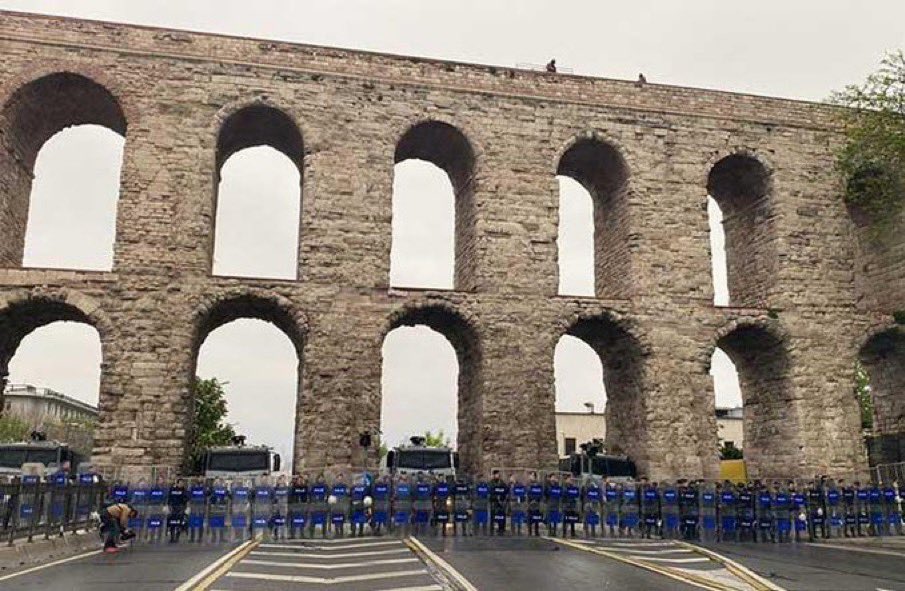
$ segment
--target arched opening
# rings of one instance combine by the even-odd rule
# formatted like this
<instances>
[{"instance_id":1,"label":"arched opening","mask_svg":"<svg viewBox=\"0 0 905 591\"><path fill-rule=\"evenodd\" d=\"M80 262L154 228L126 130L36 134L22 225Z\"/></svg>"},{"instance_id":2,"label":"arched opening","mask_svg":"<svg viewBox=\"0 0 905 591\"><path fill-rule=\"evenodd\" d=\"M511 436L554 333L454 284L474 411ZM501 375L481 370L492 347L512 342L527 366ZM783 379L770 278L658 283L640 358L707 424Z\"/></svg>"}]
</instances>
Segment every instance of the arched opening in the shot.
<instances>
[{"instance_id":1,"label":"arched opening","mask_svg":"<svg viewBox=\"0 0 905 591\"><path fill-rule=\"evenodd\" d=\"M233 114L223 124L218 138L216 162L216 215L212 265L212 273L218 275L286 279L296 279L298 275L299 235L301 212L304 149L301 134L295 122L282 111L268 106L257 105L244 108Z\"/></svg>"},{"instance_id":2,"label":"arched opening","mask_svg":"<svg viewBox=\"0 0 905 591\"><path fill-rule=\"evenodd\" d=\"M473 327L456 312L439 306L406 309L392 319L383 346L381 424L385 443L390 446L398 444L394 436L404 437L442 428L460 453L461 468L471 475L481 470L482 434L482 417L480 369L481 359L480 345ZM412 358L419 359L421 363L413 363ZM399 417L390 411L402 413Z\"/></svg>"},{"instance_id":3,"label":"arched opening","mask_svg":"<svg viewBox=\"0 0 905 591\"><path fill-rule=\"evenodd\" d=\"M281 455L284 471L291 470L300 452L297 445L303 428L296 420L302 375L303 329L289 308L277 301L255 296L240 296L217 302L201 319L196 332L194 373L188 378L217 379L224 387L228 414L226 420L237 432L247 437L247 444L268 445Z\"/></svg>"},{"instance_id":4,"label":"arched opening","mask_svg":"<svg viewBox=\"0 0 905 591\"><path fill-rule=\"evenodd\" d=\"M862 425L870 435L868 448L872 465L905 461L905 334L901 329L894 328L875 335L866 342L858 352L862 375L858 377L864 382L856 387L867 392L856 392L860 395L863 415Z\"/></svg>"},{"instance_id":5,"label":"arched opening","mask_svg":"<svg viewBox=\"0 0 905 591\"><path fill-rule=\"evenodd\" d=\"M718 204L713 198L708 196L707 203L708 220L710 244L713 293L713 302L715 306L729 306L729 291L726 259L725 236L723 225L723 215Z\"/></svg>"},{"instance_id":6,"label":"arched opening","mask_svg":"<svg viewBox=\"0 0 905 591\"><path fill-rule=\"evenodd\" d=\"M616 321L606 316L598 316L579 320L570 327L566 335L582 341L591 348L598 358L602 369L602 392L605 397L605 444L607 453L628 455L636 464L640 472L646 471L649 461L646 442L647 432L643 383L643 353L640 344L635 337Z\"/></svg>"},{"instance_id":7,"label":"arched opening","mask_svg":"<svg viewBox=\"0 0 905 591\"><path fill-rule=\"evenodd\" d=\"M772 329L758 325L741 325L718 340L716 345L729 359L737 372L740 397L743 409L742 427L744 446L744 457L749 474L756 476L779 477L792 474L796 470L799 452L799 433L800 425L789 377L789 358L785 343ZM712 441L718 441L718 434L714 433ZM711 373L718 371L712 362ZM721 359L717 353L713 360Z\"/></svg>"},{"instance_id":8,"label":"arched opening","mask_svg":"<svg viewBox=\"0 0 905 591\"><path fill-rule=\"evenodd\" d=\"M560 174L557 178L559 186L559 220L557 246L558 253L559 281L558 293L562 295L585 296L593 297L595 293L594 246L594 201L587 189L574 179Z\"/></svg>"},{"instance_id":9,"label":"arched opening","mask_svg":"<svg viewBox=\"0 0 905 591\"><path fill-rule=\"evenodd\" d=\"M714 405L717 431L717 444L720 450L721 459L743 459L744 449L744 409L737 369L729 356L717 346L711 355L710 372L713 382Z\"/></svg>"},{"instance_id":10,"label":"arched opening","mask_svg":"<svg viewBox=\"0 0 905 591\"><path fill-rule=\"evenodd\" d=\"M770 198L771 174L761 162L752 156L744 154L733 154L723 158L715 164L709 173L707 187L709 194L722 217L728 305L743 307L764 307L776 270L776 261L773 231L773 212ZM715 250L712 254L715 267L718 262L718 256ZM719 288L714 281L715 303ZM713 274L716 281L717 273L716 267Z\"/></svg>"},{"instance_id":11,"label":"arched opening","mask_svg":"<svg viewBox=\"0 0 905 591\"><path fill-rule=\"evenodd\" d=\"M430 163L419 160L409 160L396 164L394 170L391 261L390 266L390 286L397 287L449 289L454 288L455 250L455 197L453 187L445 171Z\"/></svg>"},{"instance_id":12,"label":"arched opening","mask_svg":"<svg viewBox=\"0 0 905 591\"><path fill-rule=\"evenodd\" d=\"M591 195L593 203L594 252L594 289L598 297L623 298L630 293L630 285L628 187L629 171L625 160L616 148L609 144L596 139L581 139L563 154L558 165L557 174L574 179Z\"/></svg>"},{"instance_id":13,"label":"arched opening","mask_svg":"<svg viewBox=\"0 0 905 591\"><path fill-rule=\"evenodd\" d=\"M442 334L423 325L413 326L401 326L390 331L384 339L382 351L381 406L381 426L382 440L389 448L407 442L409 437L429 432L436 436L442 434L453 446L457 440L458 428L458 381L459 367L456 352L449 340Z\"/></svg>"},{"instance_id":14,"label":"arched opening","mask_svg":"<svg viewBox=\"0 0 905 591\"><path fill-rule=\"evenodd\" d=\"M112 269L116 210L123 145L128 122L116 98L103 86L79 74L65 72L47 75L26 84L13 93L2 109L3 132L0 136L4 149L0 150L0 177L3 181L3 201L0 205L0 224L5 228L0 242L0 266L22 265L28 233L26 262L30 265L97 270Z\"/></svg>"},{"instance_id":15,"label":"arched opening","mask_svg":"<svg viewBox=\"0 0 905 591\"><path fill-rule=\"evenodd\" d=\"M10 429L41 430L52 440L64 441L87 459L92 453L95 426L98 419L100 379L102 356L101 337L91 320L77 308L63 302L44 299L31 299L11 305L0 313L0 390L0 409L3 415L14 419Z\"/></svg>"},{"instance_id":16,"label":"arched opening","mask_svg":"<svg viewBox=\"0 0 905 591\"><path fill-rule=\"evenodd\" d=\"M427 121L411 127L398 142L394 155L393 236L391 251L391 285L431 288L453 287L459 290L472 290L474 285L473 261L475 244L474 178L475 158L471 144L459 130L448 124L435 121ZM449 267L449 225L447 214L450 210L450 192L454 214L454 246L453 269ZM449 182L444 182L436 172L427 167L424 163L430 163L444 172ZM420 254L409 263L402 262L416 250ZM425 161L414 166L404 164L408 160ZM425 213L430 213L429 226L423 223ZM420 268L425 264L435 268L431 272ZM410 211L402 212L402 207L415 209L414 213ZM416 199L423 200L417 206L411 202ZM436 230L432 235L427 233L428 227Z\"/></svg>"},{"instance_id":17,"label":"arched opening","mask_svg":"<svg viewBox=\"0 0 905 591\"><path fill-rule=\"evenodd\" d=\"M575 452L580 445L593 439L606 440L606 392L603 365L597 352L583 340L564 334L557 343L554 354L555 403L557 448L558 454L562 456Z\"/></svg>"}]
</instances>

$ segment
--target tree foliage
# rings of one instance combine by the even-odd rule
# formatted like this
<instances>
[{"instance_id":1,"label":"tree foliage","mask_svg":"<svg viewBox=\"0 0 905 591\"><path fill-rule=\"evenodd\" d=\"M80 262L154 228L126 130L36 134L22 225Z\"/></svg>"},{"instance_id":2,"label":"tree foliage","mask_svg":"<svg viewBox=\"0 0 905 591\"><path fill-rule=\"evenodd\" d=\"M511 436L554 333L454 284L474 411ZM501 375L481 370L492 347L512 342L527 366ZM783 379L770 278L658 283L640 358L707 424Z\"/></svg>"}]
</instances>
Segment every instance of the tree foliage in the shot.
<instances>
[{"instance_id":1,"label":"tree foliage","mask_svg":"<svg viewBox=\"0 0 905 591\"><path fill-rule=\"evenodd\" d=\"M870 430L873 428L874 414L874 408L870 385L870 377L867 371L862 364L858 362L855 369L855 394L858 399L861 417L861 428L865 430Z\"/></svg>"},{"instance_id":2,"label":"tree foliage","mask_svg":"<svg viewBox=\"0 0 905 591\"><path fill-rule=\"evenodd\" d=\"M833 95L832 101L846 108L840 112L845 126L846 142L838 154L837 167L846 181L845 201L865 215L876 228L882 230L892 225L905 204L905 85L905 53L900 50L886 56L877 71L869 76L863 84L849 86L844 90Z\"/></svg>"},{"instance_id":3,"label":"tree foliage","mask_svg":"<svg viewBox=\"0 0 905 591\"><path fill-rule=\"evenodd\" d=\"M719 447L720 459L723 460L739 460L743 459L743 453L742 449L738 448L733 445L728 445L724 444Z\"/></svg>"},{"instance_id":4,"label":"tree foliage","mask_svg":"<svg viewBox=\"0 0 905 591\"><path fill-rule=\"evenodd\" d=\"M230 444L232 439L236 434L232 426L224 421L228 413L224 388L226 382L221 383L215 378L203 380L197 377L193 383L194 409L192 429L191 457L196 460L205 449L213 446Z\"/></svg>"},{"instance_id":5,"label":"tree foliage","mask_svg":"<svg viewBox=\"0 0 905 591\"><path fill-rule=\"evenodd\" d=\"M18 442L25 440L30 430L27 423L13 416L4 415L0 417L0 443Z\"/></svg>"},{"instance_id":6,"label":"tree foliage","mask_svg":"<svg viewBox=\"0 0 905 591\"><path fill-rule=\"evenodd\" d=\"M446 435L441 428L435 435L429 430L425 431L424 435L425 439L425 445L429 447L450 447L450 438Z\"/></svg>"}]
</instances>

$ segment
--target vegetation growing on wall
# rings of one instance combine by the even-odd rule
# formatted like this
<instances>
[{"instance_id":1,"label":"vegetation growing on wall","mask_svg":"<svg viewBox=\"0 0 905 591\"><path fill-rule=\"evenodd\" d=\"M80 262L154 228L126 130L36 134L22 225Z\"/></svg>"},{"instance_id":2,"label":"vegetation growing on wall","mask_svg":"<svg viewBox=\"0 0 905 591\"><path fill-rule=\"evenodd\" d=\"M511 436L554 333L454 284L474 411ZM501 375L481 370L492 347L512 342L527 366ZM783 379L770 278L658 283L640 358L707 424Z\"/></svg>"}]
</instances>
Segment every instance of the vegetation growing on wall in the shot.
<instances>
[{"instance_id":1,"label":"vegetation growing on wall","mask_svg":"<svg viewBox=\"0 0 905 591\"><path fill-rule=\"evenodd\" d=\"M848 108L841 112L845 126L846 142L838 154L837 167L845 180L845 202L877 231L884 232L891 227L905 204L905 53L900 50L887 55L882 62L880 68L859 85L852 85L832 96L833 102Z\"/></svg>"}]
</instances>

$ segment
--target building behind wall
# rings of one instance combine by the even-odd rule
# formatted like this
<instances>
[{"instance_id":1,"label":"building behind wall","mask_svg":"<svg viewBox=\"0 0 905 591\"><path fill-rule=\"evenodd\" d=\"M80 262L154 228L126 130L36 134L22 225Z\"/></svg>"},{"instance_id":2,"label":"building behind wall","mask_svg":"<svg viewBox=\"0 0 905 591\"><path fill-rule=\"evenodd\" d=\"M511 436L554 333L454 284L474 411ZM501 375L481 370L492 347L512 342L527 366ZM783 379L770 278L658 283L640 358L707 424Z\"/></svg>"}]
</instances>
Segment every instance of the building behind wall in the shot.
<instances>
[{"instance_id":1,"label":"building behind wall","mask_svg":"<svg viewBox=\"0 0 905 591\"><path fill-rule=\"evenodd\" d=\"M606 435L606 422L605 413L599 412L557 412L555 416L557 439L557 451L559 456L567 455L577 450L581 444L595 438L604 440ZM739 449L743 449L744 444L743 421L743 407L733 408L716 408L716 415L719 445L730 444ZM618 450L631 458L631 450Z\"/></svg>"},{"instance_id":2,"label":"building behind wall","mask_svg":"<svg viewBox=\"0 0 905 591\"><path fill-rule=\"evenodd\" d=\"M76 451L88 456L92 451L94 428L98 418L98 408L51 389L22 384L7 386L4 397L3 416L13 417L26 423L30 430L43 431L48 439L66 442Z\"/></svg>"}]
</instances>

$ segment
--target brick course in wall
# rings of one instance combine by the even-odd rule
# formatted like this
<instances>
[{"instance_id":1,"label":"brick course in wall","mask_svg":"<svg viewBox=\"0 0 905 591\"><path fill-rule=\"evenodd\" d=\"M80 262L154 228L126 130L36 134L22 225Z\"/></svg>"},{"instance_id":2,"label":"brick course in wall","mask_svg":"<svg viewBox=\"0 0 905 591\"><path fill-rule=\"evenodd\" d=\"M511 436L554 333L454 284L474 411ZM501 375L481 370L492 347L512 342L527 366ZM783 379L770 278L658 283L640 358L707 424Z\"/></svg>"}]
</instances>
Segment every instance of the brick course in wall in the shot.
<instances>
[{"instance_id":1,"label":"brick course in wall","mask_svg":"<svg viewBox=\"0 0 905 591\"><path fill-rule=\"evenodd\" d=\"M210 330L239 317L270 320L288 335L300 355L295 467L352 464L359 431L379 427L382 340L390 329L424 323L447 336L460 358L459 444L466 468L555 465L553 350L564 333L583 338L601 355L608 394L608 443L630 454L652 478L717 475L715 412L709 363L718 345L736 361L746 403L746 449L752 474L774 475L857 472L866 462L852 386L854 365L869 335L889 328L889 312L901 306L903 274L898 242L877 254L859 235L840 199L832 152L841 140L831 107L807 102L283 43L0 11L0 265L0 374L27 332L54 320L84 321L98 328L104 353L95 462L108 465L177 466L183 461L191 402L188 390L199 347ZM21 269L33 157L49 135L78 122L103 124L126 136L112 273ZM297 163L303 176L298 279L287 281L211 276L218 168L232 151L267 142ZM389 289L393 163L412 157L429 159L449 173L456 191L456 289L449 291ZM557 173L572 175L595 195L596 299L557 296ZM726 212L732 301L735 307L714 308L706 206L709 187Z\"/></svg>"}]
</instances>

